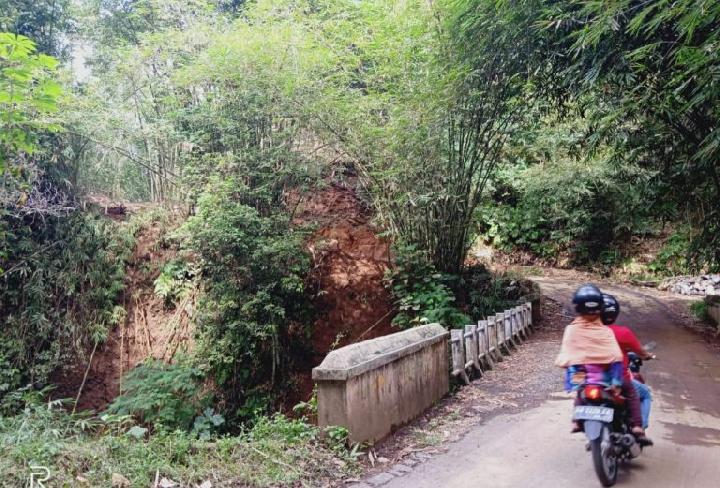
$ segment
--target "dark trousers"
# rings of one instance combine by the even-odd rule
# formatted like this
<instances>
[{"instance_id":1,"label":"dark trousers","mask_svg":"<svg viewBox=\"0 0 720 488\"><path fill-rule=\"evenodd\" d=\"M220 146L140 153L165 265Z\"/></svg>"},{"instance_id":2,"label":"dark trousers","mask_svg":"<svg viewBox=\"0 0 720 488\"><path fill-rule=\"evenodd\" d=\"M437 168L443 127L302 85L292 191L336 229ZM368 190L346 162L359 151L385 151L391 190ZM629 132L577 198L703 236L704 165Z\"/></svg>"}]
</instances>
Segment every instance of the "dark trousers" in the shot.
<instances>
[{"instance_id":1,"label":"dark trousers","mask_svg":"<svg viewBox=\"0 0 720 488\"><path fill-rule=\"evenodd\" d=\"M630 417L630 422L632 427L643 427L640 399L638 393L634 386L631 378L625 377L623 380L622 389L622 393L626 400L626 404Z\"/></svg>"}]
</instances>

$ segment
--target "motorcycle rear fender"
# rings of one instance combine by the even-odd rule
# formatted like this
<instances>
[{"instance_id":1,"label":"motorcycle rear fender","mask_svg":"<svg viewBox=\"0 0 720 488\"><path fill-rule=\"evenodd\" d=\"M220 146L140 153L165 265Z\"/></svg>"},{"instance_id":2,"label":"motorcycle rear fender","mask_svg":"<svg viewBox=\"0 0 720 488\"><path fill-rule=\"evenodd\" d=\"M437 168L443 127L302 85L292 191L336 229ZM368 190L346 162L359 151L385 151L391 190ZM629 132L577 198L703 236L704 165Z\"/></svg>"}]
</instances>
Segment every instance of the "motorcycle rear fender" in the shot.
<instances>
[{"instance_id":1,"label":"motorcycle rear fender","mask_svg":"<svg viewBox=\"0 0 720 488\"><path fill-rule=\"evenodd\" d=\"M588 440L591 441L598 439L601 436L603 424L604 423L596 420L585 420L584 423L584 432Z\"/></svg>"}]
</instances>

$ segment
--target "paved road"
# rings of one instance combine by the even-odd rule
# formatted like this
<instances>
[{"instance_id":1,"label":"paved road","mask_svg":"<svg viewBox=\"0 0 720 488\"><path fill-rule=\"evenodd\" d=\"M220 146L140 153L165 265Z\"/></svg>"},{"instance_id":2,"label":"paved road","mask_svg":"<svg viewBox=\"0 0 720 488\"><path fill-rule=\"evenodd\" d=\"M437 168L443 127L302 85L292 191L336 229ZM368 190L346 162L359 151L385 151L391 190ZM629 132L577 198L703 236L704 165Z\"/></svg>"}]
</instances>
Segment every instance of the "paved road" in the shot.
<instances>
[{"instance_id":1,"label":"paved road","mask_svg":"<svg viewBox=\"0 0 720 488\"><path fill-rule=\"evenodd\" d=\"M720 488L720 355L697 336L676 324L666 302L636 289L607 287L621 302L623 310L619 323L632 326L642 341L656 340L659 360L646 365L644 372L655 396L649 433L657 443L620 472L617 486L665 488ZM571 401L558 392L536 408L509 415L500 415L477 427L443 453L428 460L403 477L396 478L382 487L442 488L446 487L579 488L600 486L595 476L589 454L584 451L585 442L581 436L569 434ZM575 286L555 278L539 278L544 293L565 303Z\"/></svg>"}]
</instances>

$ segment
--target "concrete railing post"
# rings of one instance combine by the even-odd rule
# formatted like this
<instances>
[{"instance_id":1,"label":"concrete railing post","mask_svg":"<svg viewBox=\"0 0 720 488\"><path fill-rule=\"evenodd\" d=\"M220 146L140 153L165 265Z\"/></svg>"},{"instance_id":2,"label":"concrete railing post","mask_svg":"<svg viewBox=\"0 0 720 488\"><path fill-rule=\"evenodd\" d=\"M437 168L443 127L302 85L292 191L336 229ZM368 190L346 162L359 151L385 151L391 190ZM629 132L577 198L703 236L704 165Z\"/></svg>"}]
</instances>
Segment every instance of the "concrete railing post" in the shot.
<instances>
[{"instance_id":1,"label":"concrete railing post","mask_svg":"<svg viewBox=\"0 0 720 488\"><path fill-rule=\"evenodd\" d=\"M519 337L524 341L528 339L529 337L526 330L524 322L524 307L522 306L515 307L516 315L516 323L518 330Z\"/></svg>"},{"instance_id":2,"label":"concrete railing post","mask_svg":"<svg viewBox=\"0 0 720 488\"><path fill-rule=\"evenodd\" d=\"M708 313L711 318L715 323L716 325L720 327L720 305L718 304L709 304L708 307Z\"/></svg>"},{"instance_id":3,"label":"concrete railing post","mask_svg":"<svg viewBox=\"0 0 720 488\"><path fill-rule=\"evenodd\" d=\"M503 360L501 351L500 350L500 344L499 333L495 316L487 316L488 331L488 335L490 343L490 351L491 355L495 361L500 362Z\"/></svg>"},{"instance_id":4,"label":"concrete railing post","mask_svg":"<svg viewBox=\"0 0 720 488\"><path fill-rule=\"evenodd\" d=\"M480 374L482 374L482 369L479 362L479 349L478 340L477 325L471 324L473 325L465 325L464 332L466 355L466 368L473 367Z\"/></svg>"},{"instance_id":5,"label":"concrete railing post","mask_svg":"<svg viewBox=\"0 0 720 488\"><path fill-rule=\"evenodd\" d=\"M495 313L495 321L498 332L498 340L499 350L505 354L510 355L509 335L506 326L504 313Z\"/></svg>"},{"instance_id":6,"label":"concrete railing post","mask_svg":"<svg viewBox=\"0 0 720 488\"><path fill-rule=\"evenodd\" d=\"M530 302L526 302L525 306L527 319L527 326L529 330L533 330L533 322L532 303Z\"/></svg>"},{"instance_id":7,"label":"concrete railing post","mask_svg":"<svg viewBox=\"0 0 720 488\"><path fill-rule=\"evenodd\" d=\"M493 360L493 356L491 348L491 342L489 334L488 320L482 320L478 322L478 324L480 351L481 360L485 362L486 366L490 369L494 369L495 365Z\"/></svg>"},{"instance_id":8,"label":"concrete railing post","mask_svg":"<svg viewBox=\"0 0 720 488\"><path fill-rule=\"evenodd\" d=\"M469 379L466 372L465 367L466 362L465 358L464 343L464 334L463 330L457 329L452 329L450 332L451 352L452 358L452 374L455 376L459 376L467 383L469 383Z\"/></svg>"},{"instance_id":9,"label":"concrete railing post","mask_svg":"<svg viewBox=\"0 0 720 488\"><path fill-rule=\"evenodd\" d=\"M514 348L517 348L517 343L513 336L511 312L507 310L503 312L504 319L503 317L504 326L506 334L507 343Z\"/></svg>"},{"instance_id":10,"label":"concrete railing post","mask_svg":"<svg viewBox=\"0 0 720 488\"><path fill-rule=\"evenodd\" d=\"M523 339L521 335L521 331L520 327L517 307L515 307L510 310L510 316L512 335L514 340L516 344L520 344Z\"/></svg>"}]
</instances>

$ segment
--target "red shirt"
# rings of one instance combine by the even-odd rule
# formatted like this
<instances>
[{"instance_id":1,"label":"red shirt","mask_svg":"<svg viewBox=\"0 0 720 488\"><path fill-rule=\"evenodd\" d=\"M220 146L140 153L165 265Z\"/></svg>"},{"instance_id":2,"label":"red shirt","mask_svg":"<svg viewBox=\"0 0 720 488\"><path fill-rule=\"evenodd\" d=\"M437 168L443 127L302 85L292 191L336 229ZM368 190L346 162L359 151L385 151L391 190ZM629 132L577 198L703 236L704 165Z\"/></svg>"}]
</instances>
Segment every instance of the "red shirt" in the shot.
<instances>
[{"instance_id":1,"label":"red shirt","mask_svg":"<svg viewBox=\"0 0 720 488\"><path fill-rule=\"evenodd\" d=\"M637 337L629 328L618 325L610 325L609 327L613 332L620 347L623 353L623 357L624 367L626 371L626 375L629 375L628 365L629 366L628 352L632 352L641 356L643 349Z\"/></svg>"}]
</instances>

